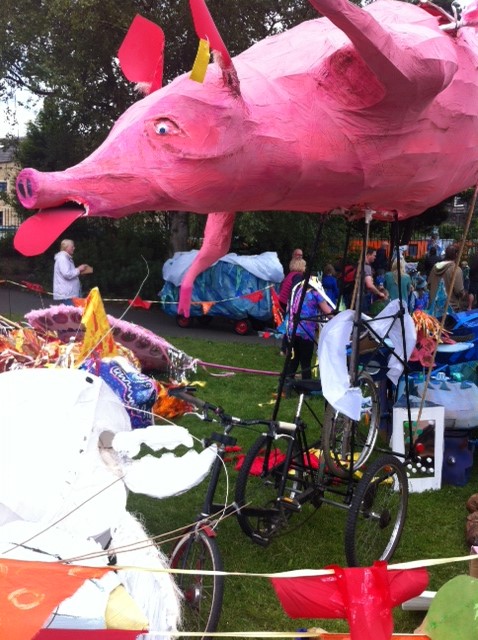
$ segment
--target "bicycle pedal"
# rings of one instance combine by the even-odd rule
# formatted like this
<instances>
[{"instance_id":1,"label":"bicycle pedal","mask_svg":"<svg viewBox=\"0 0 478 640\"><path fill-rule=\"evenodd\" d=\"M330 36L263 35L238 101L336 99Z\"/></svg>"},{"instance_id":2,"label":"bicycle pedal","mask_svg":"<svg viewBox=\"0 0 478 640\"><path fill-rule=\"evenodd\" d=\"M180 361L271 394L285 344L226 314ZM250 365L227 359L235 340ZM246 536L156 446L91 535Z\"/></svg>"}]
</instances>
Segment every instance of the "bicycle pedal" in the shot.
<instances>
[{"instance_id":1,"label":"bicycle pedal","mask_svg":"<svg viewBox=\"0 0 478 640\"><path fill-rule=\"evenodd\" d=\"M301 510L301 506L299 502L298 501L294 499L289 497L284 496L280 498L279 499L279 504L286 509L291 511L298 512Z\"/></svg>"},{"instance_id":2,"label":"bicycle pedal","mask_svg":"<svg viewBox=\"0 0 478 640\"><path fill-rule=\"evenodd\" d=\"M251 537L252 541L256 544L260 546L265 547L269 545L270 543L270 539L262 536L256 533L253 533Z\"/></svg>"}]
</instances>

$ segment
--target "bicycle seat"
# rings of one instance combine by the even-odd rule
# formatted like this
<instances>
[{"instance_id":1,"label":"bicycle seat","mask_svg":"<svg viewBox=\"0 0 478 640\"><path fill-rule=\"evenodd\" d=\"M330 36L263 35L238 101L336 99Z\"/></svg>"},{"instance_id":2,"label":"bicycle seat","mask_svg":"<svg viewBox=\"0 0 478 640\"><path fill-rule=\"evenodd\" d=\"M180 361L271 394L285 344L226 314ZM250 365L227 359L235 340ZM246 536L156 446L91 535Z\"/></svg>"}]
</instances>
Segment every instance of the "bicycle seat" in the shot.
<instances>
[{"instance_id":1,"label":"bicycle seat","mask_svg":"<svg viewBox=\"0 0 478 640\"><path fill-rule=\"evenodd\" d=\"M322 394L321 380L311 379L306 380L298 379L291 379L286 381L286 386L291 390L295 390L299 394L304 394L308 395L313 394Z\"/></svg>"}]
</instances>

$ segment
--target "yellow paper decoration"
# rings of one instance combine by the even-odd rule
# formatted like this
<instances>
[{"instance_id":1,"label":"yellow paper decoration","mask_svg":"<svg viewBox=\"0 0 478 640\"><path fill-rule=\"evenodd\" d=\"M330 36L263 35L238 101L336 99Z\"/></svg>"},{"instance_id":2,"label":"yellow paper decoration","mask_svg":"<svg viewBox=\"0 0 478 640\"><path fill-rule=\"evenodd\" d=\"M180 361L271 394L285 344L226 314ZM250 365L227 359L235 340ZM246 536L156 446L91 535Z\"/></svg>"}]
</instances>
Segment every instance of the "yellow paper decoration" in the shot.
<instances>
[{"instance_id":1,"label":"yellow paper decoration","mask_svg":"<svg viewBox=\"0 0 478 640\"><path fill-rule=\"evenodd\" d=\"M87 298L81 322L85 328L85 333L82 344L81 350L76 361L77 365L81 364L85 359L94 352L98 354L100 358L107 357L114 357L117 353L117 349L106 314L101 296L98 288L94 287L90 292Z\"/></svg>"},{"instance_id":2,"label":"yellow paper decoration","mask_svg":"<svg viewBox=\"0 0 478 640\"><path fill-rule=\"evenodd\" d=\"M128 593L123 585L120 585L112 591L108 600L105 615L106 628L120 630L144 630L148 628L148 621L138 605Z\"/></svg>"},{"instance_id":3,"label":"yellow paper decoration","mask_svg":"<svg viewBox=\"0 0 478 640\"><path fill-rule=\"evenodd\" d=\"M201 39L200 38L199 42L197 54L190 74L190 79L202 83L204 80L206 72L210 59L210 50L208 41Z\"/></svg>"}]
</instances>

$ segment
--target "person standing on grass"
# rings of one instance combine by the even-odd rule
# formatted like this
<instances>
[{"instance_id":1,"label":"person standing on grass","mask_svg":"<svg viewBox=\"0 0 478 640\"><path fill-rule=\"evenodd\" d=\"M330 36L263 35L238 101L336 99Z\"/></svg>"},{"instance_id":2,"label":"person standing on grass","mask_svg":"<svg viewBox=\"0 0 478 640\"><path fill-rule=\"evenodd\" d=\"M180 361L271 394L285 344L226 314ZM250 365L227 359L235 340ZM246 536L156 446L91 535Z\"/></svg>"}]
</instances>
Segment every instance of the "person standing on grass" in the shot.
<instances>
[{"instance_id":1,"label":"person standing on grass","mask_svg":"<svg viewBox=\"0 0 478 640\"><path fill-rule=\"evenodd\" d=\"M61 303L69 305L73 304L72 298L81 297L80 275L90 273L94 270L85 263L76 268L73 259L73 254L75 250L75 245L73 241L69 239L62 239L60 247L60 251L54 257L53 292L53 300L59 304Z\"/></svg>"},{"instance_id":2,"label":"person standing on grass","mask_svg":"<svg viewBox=\"0 0 478 640\"><path fill-rule=\"evenodd\" d=\"M337 281L336 272L332 264L325 264L322 280L322 284L327 295L331 300L336 305L339 295L339 289Z\"/></svg>"},{"instance_id":3,"label":"person standing on grass","mask_svg":"<svg viewBox=\"0 0 478 640\"><path fill-rule=\"evenodd\" d=\"M289 306L289 319L287 327L287 334L292 346L292 357L287 366L286 376L294 378L300 363L302 379L310 379L315 342L315 338L319 320L325 315L333 313L333 307L326 301L326 295L320 282L317 277L311 277L307 285L303 281L295 286L292 291ZM307 288L294 338L291 340L292 333L295 317L298 312L298 307L304 285Z\"/></svg>"},{"instance_id":4,"label":"person standing on grass","mask_svg":"<svg viewBox=\"0 0 478 640\"><path fill-rule=\"evenodd\" d=\"M468 307L468 294L465 290L463 280L463 273L461 267L455 265L458 253L457 247L450 245L445 250L445 259L436 263L432 269L428 278L430 298L431 303L433 305L442 279L447 295L450 295L450 305L453 311L460 311L461 307ZM455 274L454 282L452 283L453 274Z\"/></svg>"},{"instance_id":5,"label":"person standing on grass","mask_svg":"<svg viewBox=\"0 0 478 640\"><path fill-rule=\"evenodd\" d=\"M388 264L389 266L388 251L389 245L388 241L382 241L381 246L377 250L375 259L372 265L375 275L384 275L389 269Z\"/></svg>"},{"instance_id":6,"label":"person standing on grass","mask_svg":"<svg viewBox=\"0 0 478 640\"><path fill-rule=\"evenodd\" d=\"M387 293L379 289L375 286L372 265L376 258L376 250L369 247L366 251L364 264L363 283L362 305L361 312L368 314L372 303L375 299L385 300L387 297Z\"/></svg>"},{"instance_id":7,"label":"person standing on grass","mask_svg":"<svg viewBox=\"0 0 478 640\"><path fill-rule=\"evenodd\" d=\"M388 271L385 275L384 287L388 292L390 300L402 299L404 306L408 308L409 302L409 298L413 288L410 276L406 272L406 267L405 260L401 256L399 262L395 259L392 264L391 271ZM398 285L398 269L400 269L400 291Z\"/></svg>"},{"instance_id":8,"label":"person standing on grass","mask_svg":"<svg viewBox=\"0 0 478 640\"><path fill-rule=\"evenodd\" d=\"M284 279L281 284L279 292L279 303L284 317L286 316L291 292L294 286L301 281L306 269L306 262L301 258L296 258L291 260L289 267L290 271ZM283 336L280 353L281 356L286 356L288 344L287 330Z\"/></svg>"}]
</instances>

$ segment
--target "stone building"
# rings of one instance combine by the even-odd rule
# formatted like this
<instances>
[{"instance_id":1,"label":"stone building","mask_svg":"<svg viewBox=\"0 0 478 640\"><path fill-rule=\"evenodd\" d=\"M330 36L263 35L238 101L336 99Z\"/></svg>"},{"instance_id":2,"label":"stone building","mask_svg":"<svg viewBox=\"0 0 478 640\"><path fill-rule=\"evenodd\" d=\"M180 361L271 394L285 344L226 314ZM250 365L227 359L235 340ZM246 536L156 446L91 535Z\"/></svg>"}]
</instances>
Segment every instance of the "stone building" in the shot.
<instances>
[{"instance_id":1,"label":"stone building","mask_svg":"<svg viewBox=\"0 0 478 640\"><path fill-rule=\"evenodd\" d=\"M18 167L14 161L13 149L4 146L0 148L0 237L4 236L8 233L16 230L20 223L17 214L14 210L1 196L5 194L9 196L13 195L15 188L15 178L18 171Z\"/></svg>"}]
</instances>

